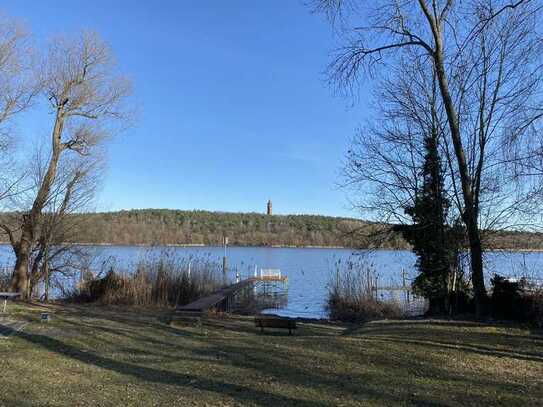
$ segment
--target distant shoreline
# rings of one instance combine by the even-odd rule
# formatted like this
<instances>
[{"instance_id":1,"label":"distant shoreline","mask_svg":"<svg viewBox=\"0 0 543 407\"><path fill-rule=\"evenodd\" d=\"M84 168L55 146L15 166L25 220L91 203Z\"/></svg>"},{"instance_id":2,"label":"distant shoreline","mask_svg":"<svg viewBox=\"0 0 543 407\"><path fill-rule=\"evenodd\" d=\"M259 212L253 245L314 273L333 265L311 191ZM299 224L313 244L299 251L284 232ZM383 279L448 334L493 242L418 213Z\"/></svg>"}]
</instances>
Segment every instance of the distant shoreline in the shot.
<instances>
[{"instance_id":1,"label":"distant shoreline","mask_svg":"<svg viewBox=\"0 0 543 407\"><path fill-rule=\"evenodd\" d=\"M289 245L229 245L228 248L275 248L298 249L330 249L360 251L412 251L408 248L358 248L339 246L329 246L307 245L303 246ZM204 244L152 244L140 243L136 244L114 243L86 243L76 242L71 244L78 246L117 247L163 248L199 248L203 247L216 248L222 248L224 245ZM524 253L538 253L543 252L543 249L533 249L525 248L519 249L497 248L499 249L486 250L487 253L511 252ZM9 242L0 242L0 245L5 246L11 246Z\"/></svg>"},{"instance_id":2,"label":"distant shoreline","mask_svg":"<svg viewBox=\"0 0 543 407\"><path fill-rule=\"evenodd\" d=\"M112 247L116 246L123 247L146 247L150 248L157 247L188 247L186 248L195 247L207 247L220 248L224 247L223 245L205 244L152 244L140 243L136 244L114 243L83 243L79 242L69 243L62 243L65 244L72 244L78 246L95 246ZM227 245L228 248L238 247L241 248L283 248L330 249L359 250L409 250L407 249L360 249L338 246L323 246L309 245L305 246L287 245ZM0 242L0 245L10 246L10 243L6 242Z\"/></svg>"}]
</instances>

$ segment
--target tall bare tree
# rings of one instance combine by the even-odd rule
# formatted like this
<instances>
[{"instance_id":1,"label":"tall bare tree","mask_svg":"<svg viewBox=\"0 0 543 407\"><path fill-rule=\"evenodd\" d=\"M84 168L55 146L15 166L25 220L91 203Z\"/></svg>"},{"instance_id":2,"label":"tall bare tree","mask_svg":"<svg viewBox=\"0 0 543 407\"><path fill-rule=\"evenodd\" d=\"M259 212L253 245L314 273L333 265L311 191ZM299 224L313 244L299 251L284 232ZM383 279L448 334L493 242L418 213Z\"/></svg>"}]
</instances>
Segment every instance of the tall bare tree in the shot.
<instances>
[{"instance_id":1,"label":"tall bare tree","mask_svg":"<svg viewBox=\"0 0 543 407\"><path fill-rule=\"evenodd\" d=\"M19 22L0 15L0 200L14 196L18 191L18 185L23 176L14 170L15 166L13 160L13 150L17 140L14 121L18 115L29 107L38 88L33 71L33 52L26 29Z\"/></svg>"},{"instance_id":2,"label":"tall bare tree","mask_svg":"<svg viewBox=\"0 0 543 407\"><path fill-rule=\"evenodd\" d=\"M41 94L47 102L54 118L50 140L50 153L48 161L30 208L22 218L19 235L8 233L16 256L16 260L12 282L12 290L28 295L29 260L36 240L41 218L49 200L56 179L61 158L66 154L74 154L85 156L94 154L100 145L124 118L123 103L130 90L130 82L116 74L110 50L97 35L85 33L75 40L58 38L52 42L44 59L40 73Z\"/></svg>"},{"instance_id":3,"label":"tall bare tree","mask_svg":"<svg viewBox=\"0 0 543 407\"><path fill-rule=\"evenodd\" d=\"M505 214L520 212L518 206L537 195L538 189L523 189L527 183L526 179L520 182L514 167L523 167L537 155L536 151L522 146L532 146L534 127L541 116L541 63L542 43L537 24L541 8L540 2L527 0L472 0L461 2L450 0L422 0L403 2L386 0L370 3L352 0L320 0L316 2L317 10L326 12L331 20L340 23L346 45L339 50L330 68L332 82L342 89L353 90L357 88L361 75L380 73L377 68L385 65L397 67L399 62L428 61L436 77L446 125L445 143L454 175L452 182L460 197L461 215L466 227L469 242L472 280L478 315L485 314L487 307L487 295L483 271L482 219L498 218L503 221ZM481 211L483 203L493 203L493 211L485 213ZM515 187L522 187L522 193L515 193Z\"/></svg>"},{"instance_id":4,"label":"tall bare tree","mask_svg":"<svg viewBox=\"0 0 543 407\"><path fill-rule=\"evenodd\" d=\"M86 156L73 155L64 157L60 160L56 179L52 186L48 199L36 228L36 238L32 253L29 270L29 295L33 294L39 282L44 282L45 286L44 294L47 301L51 278L57 275L61 278L67 276L72 276L76 273L81 260L86 260L90 253L82 247L76 243L83 240L85 231L85 222L83 217L77 215L77 213L90 210L96 196L96 189L99 185L102 172L102 163L101 156ZM36 171L34 192L41 184L42 175L46 169L41 164L47 164L47 157L40 159L40 155L36 153Z\"/></svg>"}]
</instances>

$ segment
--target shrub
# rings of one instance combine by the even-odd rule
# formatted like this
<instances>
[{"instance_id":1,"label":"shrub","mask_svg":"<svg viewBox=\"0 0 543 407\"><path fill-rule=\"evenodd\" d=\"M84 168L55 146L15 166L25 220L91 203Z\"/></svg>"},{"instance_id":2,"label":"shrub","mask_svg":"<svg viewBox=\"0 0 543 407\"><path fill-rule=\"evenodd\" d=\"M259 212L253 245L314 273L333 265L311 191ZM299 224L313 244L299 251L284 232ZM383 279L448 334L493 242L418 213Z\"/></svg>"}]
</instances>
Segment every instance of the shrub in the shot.
<instances>
[{"instance_id":1,"label":"shrub","mask_svg":"<svg viewBox=\"0 0 543 407\"><path fill-rule=\"evenodd\" d=\"M496 274L491 281L492 285L492 301L493 317L498 318L507 319L522 322L526 322L534 324L538 326L543 326L543 288L530 284L528 280L523 278L518 280L512 281Z\"/></svg>"},{"instance_id":2,"label":"shrub","mask_svg":"<svg viewBox=\"0 0 543 407\"><path fill-rule=\"evenodd\" d=\"M499 318L512 319L519 319L520 315L518 315L520 311L522 289L519 281L511 281L499 275L495 275L491 280L492 288L492 307L494 316Z\"/></svg>"},{"instance_id":3,"label":"shrub","mask_svg":"<svg viewBox=\"0 0 543 407\"><path fill-rule=\"evenodd\" d=\"M526 316L526 320L531 323L540 328L543 328L543 289L540 288L528 293L523 294L523 299Z\"/></svg>"}]
</instances>

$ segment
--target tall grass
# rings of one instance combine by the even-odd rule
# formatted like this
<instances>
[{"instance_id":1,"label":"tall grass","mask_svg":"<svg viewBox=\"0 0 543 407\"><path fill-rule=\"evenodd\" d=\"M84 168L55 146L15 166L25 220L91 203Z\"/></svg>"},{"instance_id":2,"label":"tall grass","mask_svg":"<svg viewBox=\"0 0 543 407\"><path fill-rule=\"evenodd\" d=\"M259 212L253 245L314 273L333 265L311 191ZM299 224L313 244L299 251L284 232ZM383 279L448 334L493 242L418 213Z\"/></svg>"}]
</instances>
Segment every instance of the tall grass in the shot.
<instances>
[{"instance_id":1,"label":"tall grass","mask_svg":"<svg viewBox=\"0 0 543 407\"><path fill-rule=\"evenodd\" d=\"M69 299L78 302L98 302L102 304L130 305L167 307L187 304L220 288L224 283L220 264L206 257L195 258L191 257L186 258L164 256L140 260L132 270L121 269L111 264L102 278L86 278L80 283L78 288Z\"/></svg>"},{"instance_id":2,"label":"tall grass","mask_svg":"<svg viewBox=\"0 0 543 407\"><path fill-rule=\"evenodd\" d=\"M377 319L402 317L403 313L401 307L395 302L391 300L379 300L377 297L377 274L372 266L361 260L359 261L336 262L334 266L334 271L331 275L328 287L328 293L327 308L330 319L343 321L356 322Z\"/></svg>"}]
</instances>

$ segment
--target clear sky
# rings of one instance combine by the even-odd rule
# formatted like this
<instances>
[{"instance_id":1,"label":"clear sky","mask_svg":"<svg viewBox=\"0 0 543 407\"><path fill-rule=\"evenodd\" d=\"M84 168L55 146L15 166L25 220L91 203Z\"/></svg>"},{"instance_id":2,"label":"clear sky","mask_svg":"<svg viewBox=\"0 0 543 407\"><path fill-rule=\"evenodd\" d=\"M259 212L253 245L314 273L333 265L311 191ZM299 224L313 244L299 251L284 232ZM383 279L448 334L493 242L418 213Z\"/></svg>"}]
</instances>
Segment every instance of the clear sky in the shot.
<instances>
[{"instance_id":1,"label":"clear sky","mask_svg":"<svg viewBox=\"0 0 543 407\"><path fill-rule=\"evenodd\" d=\"M348 207L344 191L337 188L339 168L350 139L362 119L362 106L351 107L348 100L332 96L332 91L325 86L323 73L336 43L332 30L322 16L312 15L302 0L216 0L182 1L88 0L50 1L13 0L4 2L0 7L5 14L22 19L39 40L59 34L77 34L82 28L96 31L112 46L121 70L133 79L135 92L133 98L142 113L134 126L109 146L109 167L100 198L100 210L148 208L203 209L240 212L249 211L264 212L267 199L272 198L275 213L315 213L340 216L356 216Z\"/></svg>"}]
</instances>

